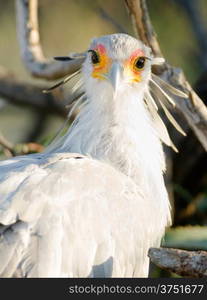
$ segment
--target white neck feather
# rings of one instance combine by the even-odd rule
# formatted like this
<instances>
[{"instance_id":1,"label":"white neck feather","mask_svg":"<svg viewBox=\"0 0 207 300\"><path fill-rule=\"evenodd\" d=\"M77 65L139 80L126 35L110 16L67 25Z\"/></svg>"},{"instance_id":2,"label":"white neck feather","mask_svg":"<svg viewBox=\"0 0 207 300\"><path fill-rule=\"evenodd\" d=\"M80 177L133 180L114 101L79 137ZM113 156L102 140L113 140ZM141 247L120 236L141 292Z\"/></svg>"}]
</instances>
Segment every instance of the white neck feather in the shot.
<instances>
[{"instance_id":1,"label":"white neck feather","mask_svg":"<svg viewBox=\"0 0 207 300\"><path fill-rule=\"evenodd\" d=\"M90 99L78 116L72 127L64 138L64 141L58 151L64 151L76 152L89 155L95 158L107 161L126 174L134 178L138 176L138 180L150 171L158 174L162 177L162 173L165 168L165 162L161 143L157 135L152 122L143 101L143 97L144 91L140 89L139 93L133 91L133 89L118 93L114 99L102 89L102 93L95 93L93 90L93 95L100 95L94 96L89 95Z\"/></svg>"}]
</instances>

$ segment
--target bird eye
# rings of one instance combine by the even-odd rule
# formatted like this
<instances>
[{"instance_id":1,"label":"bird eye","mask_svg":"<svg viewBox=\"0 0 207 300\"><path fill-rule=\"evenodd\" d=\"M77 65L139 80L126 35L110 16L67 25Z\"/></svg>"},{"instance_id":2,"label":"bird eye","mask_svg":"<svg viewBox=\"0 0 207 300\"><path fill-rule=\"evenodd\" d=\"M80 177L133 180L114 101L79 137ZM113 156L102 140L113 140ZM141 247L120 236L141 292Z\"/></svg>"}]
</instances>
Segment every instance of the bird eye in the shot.
<instances>
[{"instance_id":1,"label":"bird eye","mask_svg":"<svg viewBox=\"0 0 207 300\"><path fill-rule=\"evenodd\" d=\"M100 63L100 58L98 53L94 50L89 50L90 53L91 51L91 60L94 65Z\"/></svg>"},{"instance_id":2,"label":"bird eye","mask_svg":"<svg viewBox=\"0 0 207 300\"><path fill-rule=\"evenodd\" d=\"M140 70L144 68L145 63L146 59L145 57L140 57L136 59L134 64L135 68Z\"/></svg>"}]
</instances>

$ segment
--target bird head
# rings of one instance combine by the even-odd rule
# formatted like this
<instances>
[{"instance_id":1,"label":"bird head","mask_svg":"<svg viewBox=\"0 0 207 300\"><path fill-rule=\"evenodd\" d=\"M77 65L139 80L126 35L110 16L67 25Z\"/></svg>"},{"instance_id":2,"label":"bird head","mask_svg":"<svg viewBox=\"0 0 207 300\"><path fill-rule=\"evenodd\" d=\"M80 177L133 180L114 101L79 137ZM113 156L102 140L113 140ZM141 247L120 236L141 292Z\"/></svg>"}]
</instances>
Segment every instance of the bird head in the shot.
<instances>
[{"instance_id":1,"label":"bird head","mask_svg":"<svg viewBox=\"0 0 207 300\"><path fill-rule=\"evenodd\" d=\"M128 111L129 102L132 111L134 112L134 107L139 105L146 108L161 141L175 150L177 150L170 138L165 125L159 115L158 106L161 108L166 116L172 124L181 134L185 135L185 133L170 113L168 108L177 106L172 96L184 98L189 97L184 92L179 90L163 80L158 76L151 73L151 66L164 63L164 59L153 56L151 49L138 40L126 34L119 33L117 34L108 35L93 39L87 52L81 53L72 53L68 56L60 57L55 57L56 60L67 61L79 59L83 59L81 77L76 83L72 90L72 97L69 103L75 103L69 114L68 119L77 107L81 108L79 117L85 113L83 107L87 108L88 103L94 104L90 108L103 108L102 112L106 113L106 108L110 111L111 107L109 103L114 107L119 108L118 112L122 111ZM43 92L50 92L54 89L64 84L73 78L80 75L80 70L71 74L55 85ZM113 99L120 101L111 101ZM92 111L92 114L98 115Z\"/></svg>"},{"instance_id":2,"label":"bird head","mask_svg":"<svg viewBox=\"0 0 207 300\"><path fill-rule=\"evenodd\" d=\"M107 88L115 95L124 88L128 87L141 89L147 85L151 75L151 64L160 63L161 59L153 58L150 48L146 46L140 41L126 34L112 34L93 39L88 51L86 59L83 65L83 74L85 77L85 82L87 82L89 87L89 93L92 86L93 86L93 91L95 87L99 87L102 89Z\"/></svg>"}]
</instances>

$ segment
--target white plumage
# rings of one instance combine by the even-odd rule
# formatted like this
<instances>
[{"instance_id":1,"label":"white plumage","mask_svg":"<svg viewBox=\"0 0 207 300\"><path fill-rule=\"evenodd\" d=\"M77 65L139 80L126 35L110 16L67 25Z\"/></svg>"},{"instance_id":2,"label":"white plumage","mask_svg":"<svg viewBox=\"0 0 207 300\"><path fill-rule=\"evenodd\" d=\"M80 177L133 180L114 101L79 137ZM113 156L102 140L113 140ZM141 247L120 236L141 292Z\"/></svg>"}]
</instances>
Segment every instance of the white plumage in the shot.
<instances>
[{"instance_id":1,"label":"white plumage","mask_svg":"<svg viewBox=\"0 0 207 300\"><path fill-rule=\"evenodd\" d=\"M65 135L59 138L43 153L14 158L0 163L0 277L7 277L111 277L147 277L149 264L147 254L149 247L158 246L166 228L170 223L170 206L163 178L165 167L165 161L162 146L162 141L173 147L164 124L159 116L153 93L157 95L161 94L160 100L166 114L179 131L183 131L166 110L166 102L174 103L166 91L184 97L183 93L168 85L155 76L151 77L151 64L162 63L162 59L153 58L149 49L139 41L125 34L114 34L93 40L82 68L81 82L77 84L75 90L80 93L81 97L78 103L82 103L80 111L71 127ZM130 71L131 67L135 68L134 62L128 59L138 50L146 58L144 67L137 71ZM91 50L97 51L106 51L98 53L100 60L105 57L105 64L101 70L102 61L93 63Z\"/></svg>"}]
</instances>

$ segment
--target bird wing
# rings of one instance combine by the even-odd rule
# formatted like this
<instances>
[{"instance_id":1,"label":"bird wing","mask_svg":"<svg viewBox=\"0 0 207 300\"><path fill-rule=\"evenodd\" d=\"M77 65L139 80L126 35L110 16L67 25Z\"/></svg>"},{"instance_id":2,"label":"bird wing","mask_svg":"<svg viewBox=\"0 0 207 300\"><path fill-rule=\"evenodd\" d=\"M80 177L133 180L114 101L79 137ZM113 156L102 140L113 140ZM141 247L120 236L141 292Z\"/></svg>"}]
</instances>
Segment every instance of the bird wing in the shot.
<instances>
[{"instance_id":1,"label":"bird wing","mask_svg":"<svg viewBox=\"0 0 207 300\"><path fill-rule=\"evenodd\" d=\"M137 186L132 180L105 163L77 154L56 153L48 156L42 154L19 157L0 163L0 273L0 277L8 277L12 276L23 277L80 277L93 276L98 277L121 276L147 276L148 265L147 252L148 248L156 244L159 230L161 239L166 221L158 216L156 211L162 214L162 209L141 194ZM153 216L157 218L157 226L148 222Z\"/></svg>"}]
</instances>

